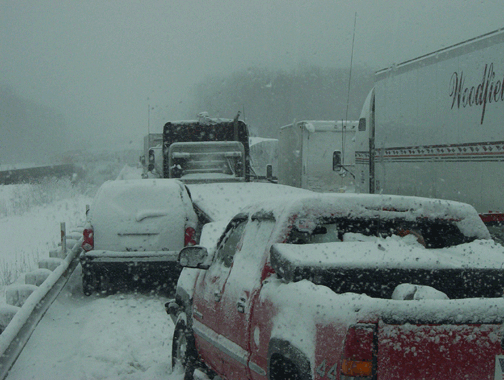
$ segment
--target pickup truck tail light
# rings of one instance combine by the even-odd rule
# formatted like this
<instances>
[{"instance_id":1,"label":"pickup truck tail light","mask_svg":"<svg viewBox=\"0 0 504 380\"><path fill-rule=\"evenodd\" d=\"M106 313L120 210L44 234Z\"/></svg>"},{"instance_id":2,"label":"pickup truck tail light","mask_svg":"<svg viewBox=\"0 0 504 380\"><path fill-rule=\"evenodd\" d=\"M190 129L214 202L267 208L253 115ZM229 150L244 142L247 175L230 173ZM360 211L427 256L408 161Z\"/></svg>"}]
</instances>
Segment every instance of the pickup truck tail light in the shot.
<instances>
[{"instance_id":1,"label":"pickup truck tail light","mask_svg":"<svg viewBox=\"0 0 504 380\"><path fill-rule=\"evenodd\" d=\"M372 324L358 324L350 327L346 335L341 366L341 380L357 380L374 379L376 370L376 326Z\"/></svg>"},{"instance_id":2,"label":"pickup truck tail light","mask_svg":"<svg viewBox=\"0 0 504 380\"><path fill-rule=\"evenodd\" d=\"M94 249L94 233L93 228L85 228L83 232L83 238L82 247L85 252L89 251Z\"/></svg>"},{"instance_id":3,"label":"pickup truck tail light","mask_svg":"<svg viewBox=\"0 0 504 380\"><path fill-rule=\"evenodd\" d=\"M195 229L191 227L187 227L185 231L184 246L191 246L196 245L195 237L196 233Z\"/></svg>"}]
</instances>

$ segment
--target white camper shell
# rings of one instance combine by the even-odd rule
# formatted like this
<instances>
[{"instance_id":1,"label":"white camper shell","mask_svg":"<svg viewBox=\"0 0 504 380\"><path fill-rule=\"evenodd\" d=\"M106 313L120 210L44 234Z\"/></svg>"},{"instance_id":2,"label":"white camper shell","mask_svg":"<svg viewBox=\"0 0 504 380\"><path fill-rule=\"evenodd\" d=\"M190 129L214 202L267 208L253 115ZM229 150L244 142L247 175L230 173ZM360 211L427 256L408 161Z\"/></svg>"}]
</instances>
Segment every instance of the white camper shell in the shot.
<instances>
[{"instance_id":1,"label":"white camper shell","mask_svg":"<svg viewBox=\"0 0 504 380\"><path fill-rule=\"evenodd\" d=\"M354 179L353 175L355 163L355 135L359 121L312 121L301 121L281 127L279 133L278 148L279 152L278 169L278 183L321 192L341 192L354 190Z\"/></svg>"}]
</instances>

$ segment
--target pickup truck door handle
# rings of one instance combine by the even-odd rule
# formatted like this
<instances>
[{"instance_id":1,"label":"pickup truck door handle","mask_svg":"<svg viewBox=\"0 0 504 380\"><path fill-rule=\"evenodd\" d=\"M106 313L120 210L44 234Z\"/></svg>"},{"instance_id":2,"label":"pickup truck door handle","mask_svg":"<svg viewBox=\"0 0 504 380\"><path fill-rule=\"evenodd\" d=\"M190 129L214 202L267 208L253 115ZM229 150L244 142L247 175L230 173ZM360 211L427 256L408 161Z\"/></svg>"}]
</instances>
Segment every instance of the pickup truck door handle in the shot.
<instances>
[{"instance_id":1,"label":"pickup truck door handle","mask_svg":"<svg viewBox=\"0 0 504 380\"><path fill-rule=\"evenodd\" d=\"M244 297L240 297L239 301L237 303L237 309L239 313L243 313L245 312L245 308L246 298Z\"/></svg>"}]
</instances>

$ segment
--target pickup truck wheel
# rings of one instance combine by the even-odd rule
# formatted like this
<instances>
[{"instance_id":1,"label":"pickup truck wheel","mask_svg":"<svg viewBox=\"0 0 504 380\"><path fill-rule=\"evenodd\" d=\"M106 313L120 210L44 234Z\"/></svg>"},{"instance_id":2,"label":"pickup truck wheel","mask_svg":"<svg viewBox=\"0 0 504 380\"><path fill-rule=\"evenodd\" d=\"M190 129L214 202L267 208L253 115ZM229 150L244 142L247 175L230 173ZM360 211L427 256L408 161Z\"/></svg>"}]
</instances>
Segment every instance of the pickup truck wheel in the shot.
<instances>
[{"instance_id":1,"label":"pickup truck wheel","mask_svg":"<svg viewBox=\"0 0 504 380\"><path fill-rule=\"evenodd\" d=\"M185 321L181 320L177 322L174 332L172 346L172 371L177 367L181 367L184 372L184 380L194 380L194 371L197 365L198 359L197 351L195 346L194 337L191 330L186 325Z\"/></svg>"},{"instance_id":2,"label":"pickup truck wheel","mask_svg":"<svg viewBox=\"0 0 504 380\"><path fill-rule=\"evenodd\" d=\"M269 378L273 380L308 380L312 378L303 377L300 373L295 364L290 360L285 358L278 355L274 355L271 359L270 375Z\"/></svg>"}]
</instances>

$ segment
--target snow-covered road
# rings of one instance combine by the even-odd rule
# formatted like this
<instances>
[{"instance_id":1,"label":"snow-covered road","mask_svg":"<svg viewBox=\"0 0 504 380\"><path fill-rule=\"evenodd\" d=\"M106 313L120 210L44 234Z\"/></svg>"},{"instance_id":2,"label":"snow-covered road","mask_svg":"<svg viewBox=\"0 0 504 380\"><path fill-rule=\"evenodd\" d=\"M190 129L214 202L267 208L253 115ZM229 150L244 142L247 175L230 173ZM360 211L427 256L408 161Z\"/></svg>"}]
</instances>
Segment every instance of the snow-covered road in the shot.
<instances>
[{"instance_id":1,"label":"snow-covered road","mask_svg":"<svg viewBox=\"0 0 504 380\"><path fill-rule=\"evenodd\" d=\"M157 379L182 380L182 374L171 372L171 341L173 330L173 323L164 310L165 297L157 295L150 295L127 293L105 296L96 295L85 297L82 292L81 281L81 269L79 265L60 295L40 322L7 378L9 380L20 380L35 379L39 380L78 379L84 380L95 379Z\"/></svg>"}]
</instances>

